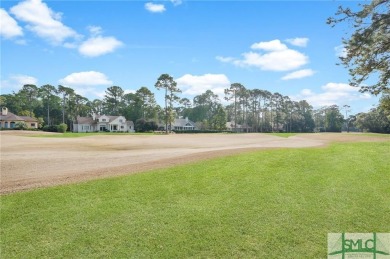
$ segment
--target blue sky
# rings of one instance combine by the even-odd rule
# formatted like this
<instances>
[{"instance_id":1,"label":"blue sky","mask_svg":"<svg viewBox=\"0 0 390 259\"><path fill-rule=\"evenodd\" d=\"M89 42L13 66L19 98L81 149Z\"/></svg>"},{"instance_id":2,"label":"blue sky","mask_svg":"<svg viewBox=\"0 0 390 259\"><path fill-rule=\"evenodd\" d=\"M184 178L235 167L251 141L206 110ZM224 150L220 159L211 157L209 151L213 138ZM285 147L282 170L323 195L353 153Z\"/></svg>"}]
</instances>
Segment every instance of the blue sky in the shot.
<instances>
[{"instance_id":1,"label":"blue sky","mask_svg":"<svg viewBox=\"0 0 390 259\"><path fill-rule=\"evenodd\" d=\"M146 1L58 1L27 0L23 1L2 1L0 11L1 31L1 93L4 94L19 90L24 84L31 83L40 86L46 84L71 86L80 94L90 99L102 98L107 87L117 84L129 93L145 85L155 93L158 101L162 101L162 93L153 88L157 78L164 73L171 74L183 91L181 97L191 98L209 89L223 97L223 89L236 82L243 84L248 89L258 88L287 95L296 100L305 99L316 108L333 104L350 105L353 113L366 111L378 102L378 97L360 93L354 88L348 86L348 74L345 68L336 65L343 50L341 38L352 31L351 25L341 24L333 28L326 24L326 19L334 15L339 5L356 8L359 2L355 1Z\"/></svg>"}]
</instances>

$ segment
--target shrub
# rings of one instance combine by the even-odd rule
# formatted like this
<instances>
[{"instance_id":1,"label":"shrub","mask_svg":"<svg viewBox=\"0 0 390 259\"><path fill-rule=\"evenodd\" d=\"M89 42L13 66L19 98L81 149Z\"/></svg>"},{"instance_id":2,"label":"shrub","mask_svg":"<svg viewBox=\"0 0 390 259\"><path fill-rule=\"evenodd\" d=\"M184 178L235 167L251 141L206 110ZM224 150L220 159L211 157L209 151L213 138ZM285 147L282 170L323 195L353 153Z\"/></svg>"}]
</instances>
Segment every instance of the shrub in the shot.
<instances>
[{"instance_id":1,"label":"shrub","mask_svg":"<svg viewBox=\"0 0 390 259\"><path fill-rule=\"evenodd\" d=\"M186 133L184 134L192 133L190 134L199 133L232 133L231 131L221 130L175 130L171 131L179 134L183 134Z\"/></svg>"},{"instance_id":2,"label":"shrub","mask_svg":"<svg viewBox=\"0 0 390 259\"><path fill-rule=\"evenodd\" d=\"M15 129L22 130L26 130L28 127L26 123L25 122L19 121L20 122L16 122L15 125Z\"/></svg>"},{"instance_id":3,"label":"shrub","mask_svg":"<svg viewBox=\"0 0 390 259\"><path fill-rule=\"evenodd\" d=\"M67 129L67 125L64 123L62 123L57 126L57 131L63 133L65 133Z\"/></svg>"},{"instance_id":4,"label":"shrub","mask_svg":"<svg viewBox=\"0 0 390 259\"><path fill-rule=\"evenodd\" d=\"M138 119L135 124L135 128L137 132L145 132L157 130L158 126L156 122L154 121L147 121L143 119Z\"/></svg>"},{"instance_id":5,"label":"shrub","mask_svg":"<svg viewBox=\"0 0 390 259\"><path fill-rule=\"evenodd\" d=\"M48 132L58 132L58 129L56 125L47 125L43 127L42 130Z\"/></svg>"}]
</instances>

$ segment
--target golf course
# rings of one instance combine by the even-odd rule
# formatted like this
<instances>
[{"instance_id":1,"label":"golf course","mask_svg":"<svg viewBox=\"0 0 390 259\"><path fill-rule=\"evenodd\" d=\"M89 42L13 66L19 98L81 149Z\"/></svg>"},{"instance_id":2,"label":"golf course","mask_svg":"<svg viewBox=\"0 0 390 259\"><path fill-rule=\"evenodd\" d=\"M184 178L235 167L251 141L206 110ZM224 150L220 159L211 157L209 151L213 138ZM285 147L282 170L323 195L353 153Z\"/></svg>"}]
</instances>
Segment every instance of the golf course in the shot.
<instances>
[{"instance_id":1,"label":"golf course","mask_svg":"<svg viewBox=\"0 0 390 259\"><path fill-rule=\"evenodd\" d=\"M389 216L390 212L390 135L374 134L322 133L314 134L212 134L159 136L155 135L91 135L71 137L58 134L52 137L2 132L1 180L2 186L1 205L1 258L246 258L325 258L327 253L327 233L341 233L390 232ZM85 175L78 176L77 166L83 158L90 167ZM42 170L35 178L25 165ZM137 164L132 161L132 155L146 158ZM25 149L16 152L12 146L25 145ZM117 156L123 163L114 163ZM52 148L60 142L61 148ZM57 159L62 153L62 161ZM102 150L95 149L99 144Z\"/></svg>"}]
</instances>

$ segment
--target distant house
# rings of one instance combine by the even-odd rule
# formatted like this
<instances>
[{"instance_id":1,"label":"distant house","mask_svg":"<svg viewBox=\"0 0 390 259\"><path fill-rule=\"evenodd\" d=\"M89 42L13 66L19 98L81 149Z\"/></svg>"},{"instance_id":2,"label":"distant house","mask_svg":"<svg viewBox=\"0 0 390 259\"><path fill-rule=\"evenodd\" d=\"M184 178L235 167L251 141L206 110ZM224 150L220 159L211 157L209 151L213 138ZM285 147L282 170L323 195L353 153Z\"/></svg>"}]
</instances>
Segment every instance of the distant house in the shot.
<instances>
[{"instance_id":1,"label":"distant house","mask_svg":"<svg viewBox=\"0 0 390 259\"><path fill-rule=\"evenodd\" d=\"M252 127L249 126L244 124L245 125L241 125L237 123L236 126L234 121L231 121L226 123L226 128L228 131L237 132L251 132L253 131Z\"/></svg>"},{"instance_id":2,"label":"distant house","mask_svg":"<svg viewBox=\"0 0 390 259\"><path fill-rule=\"evenodd\" d=\"M134 123L131 121L127 121L124 116L117 116L99 115L93 114L92 117L82 117L78 116L77 119L73 124L73 132L95 132L100 131L121 132L134 132Z\"/></svg>"},{"instance_id":3,"label":"distant house","mask_svg":"<svg viewBox=\"0 0 390 259\"><path fill-rule=\"evenodd\" d=\"M19 116L13 113L8 111L8 108L4 107L1 109L0 120L0 128L9 128L11 129L16 127L16 123L18 122L22 122L26 123L27 127L30 128L38 128L38 120L34 118L27 116Z\"/></svg>"},{"instance_id":4,"label":"distant house","mask_svg":"<svg viewBox=\"0 0 390 259\"><path fill-rule=\"evenodd\" d=\"M174 122L172 122L172 130L175 131L180 131L197 130L196 124L192 121L188 119L188 117L184 118L179 118L174 120ZM163 125L161 125L160 128L163 128L165 131L165 124ZM168 123L168 130L170 125Z\"/></svg>"}]
</instances>

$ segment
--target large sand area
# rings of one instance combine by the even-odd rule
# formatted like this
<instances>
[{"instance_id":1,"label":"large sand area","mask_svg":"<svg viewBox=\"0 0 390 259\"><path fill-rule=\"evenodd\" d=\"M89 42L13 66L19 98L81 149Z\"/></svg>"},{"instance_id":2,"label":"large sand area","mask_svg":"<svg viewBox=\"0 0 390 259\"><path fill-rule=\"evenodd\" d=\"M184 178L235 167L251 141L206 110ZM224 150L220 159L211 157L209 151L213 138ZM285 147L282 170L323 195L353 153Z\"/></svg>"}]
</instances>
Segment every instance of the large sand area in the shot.
<instances>
[{"instance_id":1,"label":"large sand area","mask_svg":"<svg viewBox=\"0 0 390 259\"><path fill-rule=\"evenodd\" d=\"M98 135L75 138L52 138L30 137L37 132L19 131L0 131L1 158L0 193L8 193L42 187L89 180L99 178L147 171L153 169L165 167L253 150L273 148L294 148L317 147L323 146L333 141L389 141L388 137L368 136L360 136L356 134L301 134L287 138L264 134L183 134L161 135Z\"/></svg>"}]
</instances>

